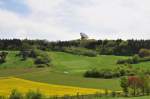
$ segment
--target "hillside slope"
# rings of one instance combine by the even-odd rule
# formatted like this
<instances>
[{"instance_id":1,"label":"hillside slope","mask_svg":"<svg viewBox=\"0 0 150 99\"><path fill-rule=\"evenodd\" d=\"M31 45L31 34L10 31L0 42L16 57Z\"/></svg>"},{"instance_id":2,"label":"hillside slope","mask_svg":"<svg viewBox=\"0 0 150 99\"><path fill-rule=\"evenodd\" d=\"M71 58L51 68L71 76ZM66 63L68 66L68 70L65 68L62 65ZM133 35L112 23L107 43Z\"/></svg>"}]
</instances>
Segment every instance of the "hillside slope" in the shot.
<instances>
[{"instance_id":1,"label":"hillside slope","mask_svg":"<svg viewBox=\"0 0 150 99\"><path fill-rule=\"evenodd\" d=\"M43 69L34 68L34 64L33 59L28 59L25 61L21 61L19 57L15 57L17 52L10 51L7 57L7 62L3 64L0 65L1 69L0 70L0 76L14 76L35 81L43 82L53 84L60 84L65 85L82 87L93 88L99 88L117 90L121 90L119 83L120 80L118 79L101 79L85 78L83 77L83 73L87 70L95 68L101 69L102 68L113 68L117 67L116 62L118 59L122 59L127 58L129 57L121 56L104 56L106 55L94 57L90 57L75 55L70 54L61 52L47 52L51 55L52 61L53 66L52 66L48 68L41 68ZM142 63L133 65L135 68L138 67L145 69L148 69L150 64L150 62L146 62ZM5 69L2 68L6 67L5 68Z\"/></svg>"}]
</instances>

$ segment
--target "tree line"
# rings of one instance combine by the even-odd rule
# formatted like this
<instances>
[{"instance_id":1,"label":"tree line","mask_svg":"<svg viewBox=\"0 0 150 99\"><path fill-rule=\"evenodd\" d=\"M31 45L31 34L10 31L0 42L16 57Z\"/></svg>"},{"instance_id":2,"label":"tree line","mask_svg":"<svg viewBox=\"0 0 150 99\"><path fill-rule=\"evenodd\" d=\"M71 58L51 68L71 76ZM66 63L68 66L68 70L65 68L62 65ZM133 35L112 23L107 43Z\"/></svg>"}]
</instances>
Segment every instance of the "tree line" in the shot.
<instances>
[{"instance_id":1,"label":"tree line","mask_svg":"<svg viewBox=\"0 0 150 99\"><path fill-rule=\"evenodd\" d=\"M48 50L61 51L65 48L69 48L73 47L84 48L96 51L100 54L107 55L133 55L138 53L140 49L144 48L145 49L150 49L150 40L120 40L122 39L114 40L93 40L91 39L87 40L83 40L77 39L79 40L62 41L56 41L38 40L31 40L23 39L25 40L15 39L0 39L0 50L21 50L22 48L29 47L35 47L41 50Z\"/></svg>"},{"instance_id":2,"label":"tree line","mask_svg":"<svg viewBox=\"0 0 150 99\"><path fill-rule=\"evenodd\" d=\"M142 62L150 61L150 49L142 49L144 48L140 49L141 50L137 53L139 54L136 54L133 56L127 59L121 59L117 61L117 64L136 64Z\"/></svg>"}]
</instances>

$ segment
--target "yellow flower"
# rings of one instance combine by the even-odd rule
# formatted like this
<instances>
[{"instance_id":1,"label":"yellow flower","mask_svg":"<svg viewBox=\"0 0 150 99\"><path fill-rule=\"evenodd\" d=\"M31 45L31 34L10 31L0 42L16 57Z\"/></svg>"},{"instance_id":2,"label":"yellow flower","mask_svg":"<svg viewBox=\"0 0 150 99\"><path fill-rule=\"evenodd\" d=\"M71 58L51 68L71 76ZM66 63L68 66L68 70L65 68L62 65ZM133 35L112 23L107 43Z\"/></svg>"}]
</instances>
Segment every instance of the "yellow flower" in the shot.
<instances>
[{"instance_id":1,"label":"yellow flower","mask_svg":"<svg viewBox=\"0 0 150 99\"><path fill-rule=\"evenodd\" d=\"M100 90L96 89L86 88L75 87L67 86L59 85L49 84L38 82L31 81L18 78L10 77L6 77L8 78L0 78L0 95L7 96L10 94L11 90L16 89L22 93L24 94L28 92L29 90L36 91L38 90L39 91L43 94L45 95L52 96L56 96L73 95L77 95L77 94L81 95L90 94L101 93L105 93L105 90Z\"/></svg>"}]
</instances>

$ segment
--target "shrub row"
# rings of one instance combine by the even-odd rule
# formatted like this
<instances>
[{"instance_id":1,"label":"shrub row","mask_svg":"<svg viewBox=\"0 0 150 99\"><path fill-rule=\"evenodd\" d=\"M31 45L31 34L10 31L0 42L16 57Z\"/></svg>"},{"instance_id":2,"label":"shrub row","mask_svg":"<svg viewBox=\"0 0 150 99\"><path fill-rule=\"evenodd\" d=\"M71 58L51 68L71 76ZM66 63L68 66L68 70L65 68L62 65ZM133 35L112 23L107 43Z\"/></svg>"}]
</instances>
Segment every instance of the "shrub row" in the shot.
<instances>
[{"instance_id":1,"label":"shrub row","mask_svg":"<svg viewBox=\"0 0 150 99\"><path fill-rule=\"evenodd\" d=\"M136 75L137 73L138 72L134 69L128 68L119 68L115 69L103 69L99 70L95 69L89 70L84 73L84 77L100 78L110 79L111 78L115 78L123 76L127 76Z\"/></svg>"},{"instance_id":2,"label":"shrub row","mask_svg":"<svg viewBox=\"0 0 150 99\"><path fill-rule=\"evenodd\" d=\"M29 57L34 59L34 63L38 66L36 67L42 67L49 66L51 62L51 59L49 55L47 55L49 54L41 50L33 49L35 50L23 50L19 52L21 53L17 54L22 57L22 60L25 60Z\"/></svg>"},{"instance_id":3,"label":"shrub row","mask_svg":"<svg viewBox=\"0 0 150 99\"><path fill-rule=\"evenodd\" d=\"M119 97L123 97L124 95L124 93L122 93L126 90L123 90L123 92L121 91L114 91L110 92L106 89L104 89L104 93L98 93L92 94L82 95L78 93L76 95L72 96L68 95L60 96L46 96L42 93L38 91L28 91L27 93L23 94L17 90L12 90L10 94L11 95L6 96L8 97L3 96L0 96L0 99L103 99L110 98ZM127 88L128 93L126 93L128 97L129 96L131 97L136 95L132 94L130 94L128 90L128 88L129 88L133 89L134 88L129 86L132 86L132 84L134 85L134 83L131 83L129 82L137 82L140 80L134 79L121 79L121 87L124 89L124 88L126 89ZM139 92L140 96L149 95L150 93L149 87L150 89L150 87L145 83L149 83L148 82L148 81L147 79L146 82L145 82L145 80L143 84L139 83L141 84L138 83L138 86L135 87L139 88L137 87L140 85L141 85L145 84L147 85L144 85L144 87L149 90L141 90L141 94L142 93L141 95ZM136 93L137 92L140 90L136 89L134 89ZM140 88L141 88L143 87L139 87ZM129 78L131 78L130 76ZM127 83L128 83L129 83L128 85ZM127 85L126 87L126 83Z\"/></svg>"},{"instance_id":4,"label":"shrub row","mask_svg":"<svg viewBox=\"0 0 150 99\"><path fill-rule=\"evenodd\" d=\"M8 97L1 96L0 99L44 99L44 95L43 95L38 91L29 91L24 95L17 90L15 89L13 89Z\"/></svg>"},{"instance_id":5,"label":"shrub row","mask_svg":"<svg viewBox=\"0 0 150 99\"><path fill-rule=\"evenodd\" d=\"M131 64L135 64L141 62L143 62L150 61L150 49L140 49L138 53L138 55L134 55L132 58L126 59L121 59L117 61L117 64L125 64L126 63Z\"/></svg>"},{"instance_id":6,"label":"shrub row","mask_svg":"<svg viewBox=\"0 0 150 99\"><path fill-rule=\"evenodd\" d=\"M69 53L77 55L82 55L86 56L93 57L97 56L97 52L95 51L83 48L79 48L71 47L69 48L63 48L63 51Z\"/></svg>"},{"instance_id":7,"label":"shrub row","mask_svg":"<svg viewBox=\"0 0 150 99\"><path fill-rule=\"evenodd\" d=\"M117 64L136 64L142 62L150 61L150 57L140 57L137 55L136 55L131 58L125 59L121 59L117 61Z\"/></svg>"},{"instance_id":8,"label":"shrub row","mask_svg":"<svg viewBox=\"0 0 150 99\"><path fill-rule=\"evenodd\" d=\"M11 91L10 95L6 96L8 97L2 96L0 96L0 99L93 99L97 98L95 99L99 98L97 99L101 98L104 99L107 97L111 97L122 96L122 92L115 91L111 92L110 92L106 89L105 88L104 93L99 93L91 94L83 95L79 93L75 94L77 95L72 96L72 95L56 96L46 96L42 93L38 91L29 91L25 94L23 94L17 90L15 89Z\"/></svg>"},{"instance_id":9,"label":"shrub row","mask_svg":"<svg viewBox=\"0 0 150 99\"><path fill-rule=\"evenodd\" d=\"M140 49L139 53L137 54L141 57L149 57L150 55L150 49L142 49L144 48Z\"/></svg>"}]
</instances>

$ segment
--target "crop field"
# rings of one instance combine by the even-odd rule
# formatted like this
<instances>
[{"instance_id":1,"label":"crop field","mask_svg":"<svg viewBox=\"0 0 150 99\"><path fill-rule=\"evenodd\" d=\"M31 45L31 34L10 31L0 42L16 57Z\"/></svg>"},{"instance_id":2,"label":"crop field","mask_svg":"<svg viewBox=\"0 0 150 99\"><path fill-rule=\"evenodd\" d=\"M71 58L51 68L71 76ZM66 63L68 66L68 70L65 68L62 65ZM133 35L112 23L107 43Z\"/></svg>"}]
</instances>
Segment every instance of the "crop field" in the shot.
<instances>
[{"instance_id":1,"label":"crop field","mask_svg":"<svg viewBox=\"0 0 150 99\"><path fill-rule=\"evenodd\" d=\"M61 52L48 52L52 58L52 64L54 65L48 68L41 69L37 68L31 68L34 67L33 61L32 59L28 59L25 61L21 61L19 57L16 57L17 51L9 51L9 52L6 63L2 64L0 64L1 71L0 73L0 77L15 76L24 79L29 79L27 80L42 82L52 84L56 84L70 86L82 87L89 88L103 89L118 90L116 91L121 90L120 86L119 85L119 80L117 79L99 79L85 78L83 77L83 73L87 70L91 69L92 68L115 68L116 66L116 60L120 58L125 58L127 57L119 56L104 56L90 57L75 55L70 54ZM109 62L107 62L107 59L109 59Z\"/></svg>"},{"instance_id":2,"label":"crop field","mask_svg":"<svg viewBox=\"0 0 150 99\"><path fill-rule=\"evenodd\" d=\"M116 91L121 90L119 81L121 80L117 79L105 79L85 78L83 77L83 73L87 70L89 70L93 68L99 68L97 69L106 68L115 68L117 67L116 62L119 59L123 59L128 58L127 56L123 56L105 55L100 55L96 57L90 57L79 55L74 55L62 52L48 52L52 58L52 65L54 65L47 68L38 69L40 68L34 68L33 60L32 59L28 59L25 61L21 61L19 57L16 57L17 51L9 51L9 52L6 63L2 64L0 64L0 77L15 76L19 78L46 83L53 84L63 85L68 86L72 86L89 88L102 89L107 89L114 90ZM149 68L149 66L150 62L142 62L144 63L134 64L133 67L138 68L136 67L145 69Z\"/></svg>"},{"instance_id":3,"label":"crop field","mask_svg":"<svg viewBox=\"0 0 150 99\"><path fill-rule=\"evenodd\" d=\"M3 78L4 77L0 78L0 95L4 95L6 96L10 94L11 90L16 89L21 92L24 93L28 92L29 90L36 91L37 91L37 90L46 95L53 96L61 96L68 95L85 94L93 94L98 92L99 93L104 93L104 90L92 89L88 88L72 87L64 86L60 85L48 84L44 83L36 82L31 81L18 78L10 77L5 77Z\"/></svg>"},{"instance_id":4,"label":"crop field","mask_svg":"<svg viewBox=\"0 0 150 99\"><path fill-rule=\"evenodd\" d=\"M28 59L24 61L21 61L19 57L16 57L17 51L9 51L9 53L5 63L4 64L0 64L0 85L1 83L0 90L0 95L8 95L12 89L17 89L21 91L23 93L25 93L30 90L38 90L43 93L43 94L52 96L56 95L60 96L67 95L76 95L77 93L82 94L92 94L98 92L104 93L105 90L120 91L121 91L120 82L120 78L109 79L95 78L87 78L83 77L83 73L88 70L95 68L99 69L108 68L115 68L118 66L115 62L119 59L124 59L128 58L128 56L124 56L104 55L99 55L96 57L90 57L79 55L74 55L62 52L46 52L51 56L52 60L52 66L43 68L35 68L34 65L33 59ZM138 68L148 69L149 67L150 62L142 62L144 63L134 64L133 67ZM125 99L123 98L118 98L121 99ZM144 97L143 99L147 98ZM9 77L12 76L14 77Z\"/></svg>"},{"instance_id":5,"label":"crop field","mask_svg":"<svg viewBox=\"0 0 150 99\"><path fill-rule=\"evenodd\" d=\"M119 83L119 79L97 79L89 78L85 78L82 76L71 75L58 72L53 71L53 69L47 68L48 69L44 69L40 71L34 72L30 72L19 75L16 75L16 77L24 79L26 79L34 81L42 82L52 84L57 84L61 85L70 86L83 87L87 88L104 89L108 89L112 90L117 91L121 90Z\"/></svg>"},{"instance_id":6,"label":"crop field","mask_svg":"<svg viewBox=\"0 0 150 99\"><path fill-rule=\"evenodd\" d=\"M148 28L150 24L150 0L0 0L0 99L150 99L150 29Z\"/></svg>"}]
</instances>

